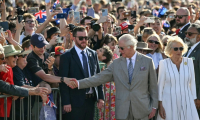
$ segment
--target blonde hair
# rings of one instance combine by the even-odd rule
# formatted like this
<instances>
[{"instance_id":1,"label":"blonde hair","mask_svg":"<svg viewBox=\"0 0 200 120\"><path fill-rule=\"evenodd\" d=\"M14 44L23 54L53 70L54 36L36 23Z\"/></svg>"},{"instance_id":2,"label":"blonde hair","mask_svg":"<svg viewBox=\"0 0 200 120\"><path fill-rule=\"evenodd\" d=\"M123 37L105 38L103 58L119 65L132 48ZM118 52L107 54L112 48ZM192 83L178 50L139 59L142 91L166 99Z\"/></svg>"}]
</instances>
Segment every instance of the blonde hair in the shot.
<instances>
[{"instance_id":1,"label":"blonde hair","mask_svg":"<svg viewBox=\"0 0 200 120\"><path fill-rule=\"evenodd\" d=\"M163 44L159 36L160 35L158 35L155 33L151 35L147 38L147 43L148 41L151 37L156 37L158 41L160 44L159 43L157 50L156 48L155 52L162 52L163 48Z\"/></svg>"},{"instance_id":2,"label":"blonde hair","mask_svg":"<svg viewBox=\"0 0 200 120\"><path fill-rule=\"evenodd\" d=\"M171 51L173 50L173 46L175 43L179 43L182 44L183 48L184 48L182 52L182 55L186 53L188 49L188 47L183 41L180 37L176 36L169 38L168 43L167 41L167 46L166 46L164 51L165 55L167 55L169 58L171 55Z\"/></svg>"}]
</instances>

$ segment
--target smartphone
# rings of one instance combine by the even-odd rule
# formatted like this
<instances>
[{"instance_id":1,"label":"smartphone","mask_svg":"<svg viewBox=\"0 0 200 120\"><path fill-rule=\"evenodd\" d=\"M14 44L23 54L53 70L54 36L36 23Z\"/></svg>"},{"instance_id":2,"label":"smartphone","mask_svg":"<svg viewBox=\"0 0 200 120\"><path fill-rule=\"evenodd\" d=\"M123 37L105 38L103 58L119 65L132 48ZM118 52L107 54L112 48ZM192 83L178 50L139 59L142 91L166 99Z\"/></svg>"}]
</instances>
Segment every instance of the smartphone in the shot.
<instances>
[{"instance_id":1,"label":"smartphone","mask_svg":"<svg viewBox=\"0 0 200 120\"><path fill-rule=\"evenodd\" d=\"M18 21L20 24L23 19L23 15L18 15L17 17L18 19Z\"/></svg>"},{"instance_id":2,"label":"smartphone","mask_svg":"<svg viewBox=\"0 0 200 120\"><path fill-rule=\"evenodd\" d=\"M67 17L67 13L58 13L57 16L58 19L63 19Z\"/></svg>"},{"instance_id":3,"label":"smartphone","mask_svg":"<svg viewBox=\"0 0 200 120\"><path fill-rule=\"evenodd\" d=\"M136 11L131 11L131 16L132 18L136 18Z\"/></svg>"},{"instance_id":4,"label":"smartphone","mask_svg":"<svg viewBox=\"0 0 200 120\"><path fill-rule=\"evenodd\" d=\"M115 32L118 33L119 36L121 33L121 26L116 26L115 28Z\"/></svg>"},{"instance_id":5,"label":"smartphone","mask_svg":"<svg viewBox=\"0 0 200 120\"><path fill-rule=\"evenodd\" d=\"M80 16L82 20L83 18L83 11L82 10L78 12L80 12Z\"/></svg>"},{"instance_id":6,"label":"smartphone","mask_svg":"<svg viewBox=\"0 0 200 120\"><path fill-rule=\"evenodd\" d=\"M131 16L131 11L126 11L128 12L124 12L123 14L126 19L128 17Z\"/></svg>"},{"instance_id":7,"label":"smartphone","mask_svg":"<svg viewBox=\"0 0 200 120\"><path fill-rule=\"evenodd\" d=\"M45 0L45 3L49 3L51 1L49 0Z\"/></svg>"},{"instance_id":8,"label":"smartphone","mask_svg":"<svg viewBox=\"0 0 200 120\"><path fill-rule=\"evenodd\" d=\"M140 34L136 36L138 37L137 38L138 42L142 42L142 35Z\"/></svg>"},{"instance_id":9,"label":"smartphone","mask_svg":"<svg viewBox=\"0 0 200 120\"><path fill-rule=\"evenodd\" d=\"M108 14L108 9L102 9L102 16L107 16Z\"/></svg>"},{"instance_id":10,"label":"smartphone","mask_svg":"<svg viewBox=\"0 0 200 120\"><path fill-rule=\"evenodd\" d=\"M51 52L49 56L50 57L54 57L55 56L55 52Z\"/></svg>"},{"instance_id":11,"label":"smartphone","mask_svg":"<svg viewBox=\"0 0 200 120\"><path fill-rule=\"evenodd\" d=\"M111 0L111 2L122 2L122 0Z\"/></svg>"},{"instance_id":12,"label":"smartphone","mask_svg":"<svg viewBox=\"0 0 200 120\"><path fill-rule=\"evenodd\" d=\"M149 5L149 1L146 1L146 5L150 6Z\"/></svg>"},{"instance_id":13,"label":"smartphone","mask_svg":"<svg viewBox=\"0 0 200 120\"><path fill-rule=\"evenodd\" d=\"M8 32L7 31L9 28L8 22L0 22L1 33L5 34L4 35L4 37L8 37Z\"/></svg>"},{"instance_id":14,"label":"smartphone","mask_svg":"<svg viewBox=\"0 0 200 120\"><path fill-rule=\"evenodd\" d=\"M57 42L58 43L63 43L63 41L62 37L58 37Z\"/></svg>"},{"instance_id":15,"label":"smartphone","mask_svg":"<svg viewBox=\"0 0 200 120\"><path fill-rule=\"evenodd\" d=\"M147 17L147 20L144 21L144 23L155 23L154 17Z\"/></svg>"},{"instance_id":16,"label":"smartphone","mask_svg":"<svg viewBox=\"0 0 200 120\"><path fill-rule=\"evenodd\" d=\"M68 13L69 18L73 18L74 16L74 10L70 10Z\"/></svg>"},{"instance_id":17,"label":"smartphone","mask_svg":"<svg viewBox=\"0 0 200 120\"><path fill-rule=\"evenodd\" d=\"M80 22L80 12L74 12L74 16L75 22L79 24Z\"/></svg>"},{"instance_id":18,"label":"smartphone","mask_svg":"<svg viewBox=\"0 0 200 120\"><path fill-rule=\"evenodd\" d=\"M103 66L105 66L105 63L99 63L100 70L102 70Z\"/></svg>"},{"instance_id":19,"label":"smartphone","mask_svg":"<svg viewBox=\"0 0 200 120\"><path fill-rule=\"evenodd\" d=\"M39 7L31 7L28 9L28 13L35 13L39 12Z\"/></svg>"}]
</instances>

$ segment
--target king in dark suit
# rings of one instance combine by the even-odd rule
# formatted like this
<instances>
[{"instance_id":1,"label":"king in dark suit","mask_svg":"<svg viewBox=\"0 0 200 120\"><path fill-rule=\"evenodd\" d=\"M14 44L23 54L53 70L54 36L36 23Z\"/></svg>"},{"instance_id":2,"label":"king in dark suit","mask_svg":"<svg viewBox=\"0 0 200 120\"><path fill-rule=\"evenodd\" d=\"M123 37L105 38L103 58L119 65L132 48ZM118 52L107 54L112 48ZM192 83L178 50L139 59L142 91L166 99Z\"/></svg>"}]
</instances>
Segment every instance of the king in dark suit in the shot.
<instances>
[{"instance_id":1,"label":"king in dark suit","mask_svg":"<svg viewBox=\"0 0 200 120\"><path fill-rule=\"evenodd\" d=\"M196 103L196 108L197 106L199 117L200 115L200 73L199 75L200 71L200 43L199 45L200 41L200 25L198 24L193 23L188 29L186 33L186 39L185 43L189 46L190 46L190 48L186 54L183 56L190 58L194 59L193 60L194 67L195 73L196 89L197 96Z\"/></svg>"},{"instance_id":2,"label":"king in dark suit","mask_svg":"<svg viewBox=\"0 0 200 120\"><path fill-rule=\"evenodd\" d=\"M60 57L59 75L62 77L75 78L80 80L81 79L89 77L94 75L100 72L98 60L97 55L95 51L87 47L86 47L88 43L87 32L85 28L83 27L78 27L73 30L73 37L75 44L75 46L69 50ZM103 90L101 85L97 87L93 87L85 89L77 90L79 89L72 89L68 87L65 83L61 83L60 85L60 89L62 104L64 106L64 110L67 112L64 117L68 120L93 120L94 114L94 105L96 100L98 100L98 108L103 107L104 102L103 99Z\"/></svg>"}]
</instances>

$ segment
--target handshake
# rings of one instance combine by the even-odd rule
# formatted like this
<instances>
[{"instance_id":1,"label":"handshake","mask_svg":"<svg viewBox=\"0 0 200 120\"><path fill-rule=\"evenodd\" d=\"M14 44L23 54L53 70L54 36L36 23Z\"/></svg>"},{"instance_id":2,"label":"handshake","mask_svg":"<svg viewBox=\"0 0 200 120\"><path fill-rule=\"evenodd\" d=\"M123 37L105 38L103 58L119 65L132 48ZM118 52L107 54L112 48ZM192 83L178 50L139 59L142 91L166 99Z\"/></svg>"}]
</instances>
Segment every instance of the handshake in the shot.
<instances>
[{"instance_id":1,"label":"handshake","mask_svg":"<svg viewBox=\"0 0 200 120\"><path fill-rule=\"evenodd\" d=\"M68 80L64 81L71 89L78 88L78 81L74 78L68 78L66 79Z\"/></svg>"}]
</instances>

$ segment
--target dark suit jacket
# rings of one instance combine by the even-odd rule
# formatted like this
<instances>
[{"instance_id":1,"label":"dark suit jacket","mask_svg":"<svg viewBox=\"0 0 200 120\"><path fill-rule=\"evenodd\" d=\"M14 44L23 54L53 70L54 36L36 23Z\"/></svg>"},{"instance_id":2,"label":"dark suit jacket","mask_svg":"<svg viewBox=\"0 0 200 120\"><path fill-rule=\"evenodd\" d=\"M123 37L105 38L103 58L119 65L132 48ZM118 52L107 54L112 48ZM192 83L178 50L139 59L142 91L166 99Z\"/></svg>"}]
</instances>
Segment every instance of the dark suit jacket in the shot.
<instances>
[{"instance_id":1,"label":"dark suit jacket","mask_svg":"<svg viewBox=\"0 0 200 120\"><path fill-rule=\"evenodd\" d=\"M183 41L186 36L185 33L189 27L190 26L190 22L188 25L184 27L181 31L179 31L178 37L180 37Z\"/></svg>"},{"instance_id":2,"label":"dark suit jacket","mask_svg":"<svg viewBox=\"0 0 200 120\"><path fill-rule=\"evenodd\" d=\"M60 61L59 72L59 76L71 78L75 78L78 80L85 78L83 69L78 55L75 49L75 47L72 48L62 55L61 54ZM60 91L61 95L62 105L66 105L70 104L74 107L80 107L84 104L86 93L86 89L81 89L79 90L78 88L74 89L69 88L65 83L61 83L60 86ZM95 51L89 48L87 48L88 64L89 62L91 76L92 76L100 72L100 70L97 55ZM97 100L99 99L103 99L103 92L102 85L97 87L96 88L95 86L93 90L96 95Z\"/></svg>"},{"instance_id":3,"label":"dark suit jacket","mask_svg":"<svg viewBox=\"0 0 200 120\"><path fill-rule=\"evenodd\" d=\"M1 80L0 81L0 91L1 93L5 93L11 95L23 97L27 97L28 95L28 89L13 85L10 85L5 82Z\"/></svg>"},{"instance_id":4,"label":"dark suit jacket","mask_svg":"<svg viewBox=\"0 0 200 120\"><path fill-rule=\"evenodd\" d=\"M197 99L200 99L200 44L198 44L190 54L188 57L193 59L195 74L196 88L197 95Z\"/></svg>"}]
</instances>

